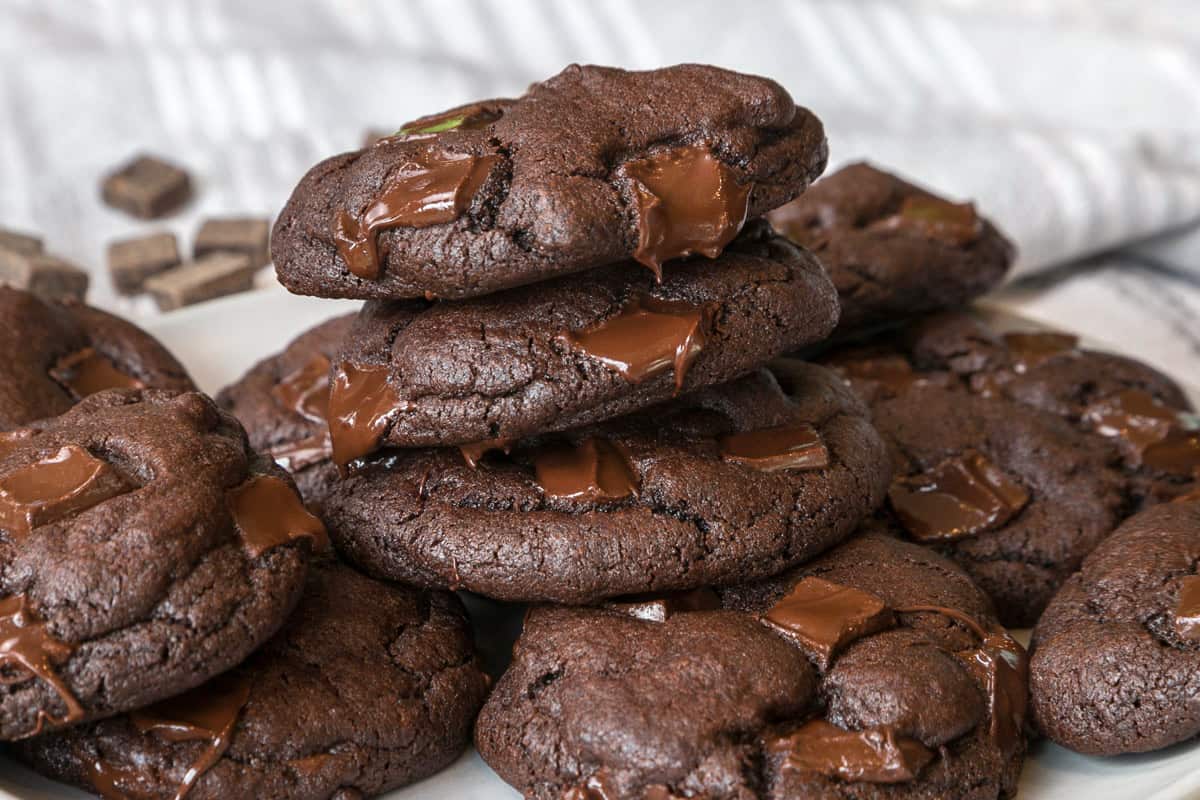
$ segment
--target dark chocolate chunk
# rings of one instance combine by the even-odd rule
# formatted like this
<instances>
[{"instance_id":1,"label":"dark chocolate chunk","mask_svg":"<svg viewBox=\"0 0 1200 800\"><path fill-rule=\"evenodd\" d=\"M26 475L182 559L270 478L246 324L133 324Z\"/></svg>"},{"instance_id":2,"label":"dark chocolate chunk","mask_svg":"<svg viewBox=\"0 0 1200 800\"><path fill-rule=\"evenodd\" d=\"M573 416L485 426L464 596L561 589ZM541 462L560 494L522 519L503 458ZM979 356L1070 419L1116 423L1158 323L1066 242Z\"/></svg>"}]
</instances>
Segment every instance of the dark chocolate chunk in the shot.
<instances>
[{"instance_id":1,"label":"dark chocolate chunk","mask_svg":"<svg viewBox=\"0 0 1200 800\"><path fill-rule=\"evenodd\" d=\"M106 356L91 347L86 347L59 359L49 372L50 376L67 390L78 400L97 392L115 388L130 389L145 388L145 384L140 380L123 372Z\"/></svg>"},{"instance_id":2,"label":"dark chocolate chunk","mask_svg":"<svg viewBox=\"0 0 1200 800\"><path fill-rule=\"evenodd\" d=\"M720 442L722 457L726 461L748 465L763 471L821 469L829 465L829 454L816 428L806 422L739 433L724 437Z\"/></svg>"},{"instance_id":3,"label":"dark chocolate chunk","mask_svg":"<svg viewBox=\"0 0 1200 800\"><path fill-rule=\"evenodd\" d=\"M124 480L105 462L92 456L88 451L75 445L67 445L31 464L0 475L0 529L12 539L27 536L34 528L60 520L69 515L83 511L129 489Z\"/></svg>"},{"instance_id":4,"label":"dark chocolate chunk","mask_svg":"<svg viewBox=\"0 0 1200 800\"><path fill-rule=\"evenodd\" d=\"M259 475L231 491L229 498L230 509L247 551L253 559L271 549L299 538L310 538L314 550L328 550L328 541L325 529L321 521L307 511L291 485L278 477Z\"/></svg>"},{"instance_id":5,"label":"dark chocolate chunk","mask_svg":"<svg viewBox=\"0 0 1200 800\"><path fill-rule=\"evenodd\" d=\"M253 287L255 274L258 269L247 256L233 253L217 252L154 276L145 282L145 289L154 296L160 309L168 311L231 294L247 291Z\"/></svg>"},{"instance_id":6,"label":"dark chocolate chunk","mask_svg":"<svg viewBox=\"0 0 1200 800\"><path fill-rule=\"evenodd\" d=\"M1180 637L1187 640L1200 642L1200 575L1186 575L1180 581L1178 598L1173 613L1173 624Z\"/></svg>"},{"instance_id":7,"label":"dark chocolate chunk","mask_svg":"<svg viewBox=\"0 0 1200 800\"><path fill-rule=\"evenodd\" d=\"M1156 469L1188 476L1200 465L1200 433L1184 429L1183 411L1168 406L1143 389L1127 389L1117 394L1097 400L1084 409L1082 419L1101 435L1118 439L1128 463L1136 467L1145 464Z\"/></svg>"},{"instance_id":8,"label":"dark chocolate chunk","mask_svg":"<svg viewBox=\"0 0 1200 800\"><path fill-rule=\"evenodd\" d=\"M509 438L496 438L458 445L458 448L467 464L475 468L487 453L497 451L509 454L517 440Z\"/></svg>"},{"instance_id":9,"label":"dark chocolate chunk","mask_svg":"<svg viewBox=\"0 0 1200 800\"><path fill-rule=\"evenodd\" d=\"M990 632L983 636L978 647L958 654L985 691L988 702L988 712L991 720L989 731L993 741L1003 750L1010 750L1017 746L1023 736L1028 705L1028 660L1025 649L1004 631Z\"/></svg>"},{"instance_id":10,"label":"dark chocolate chunk","mask_svg":"<svg viewBox=\"0 0 1200 800\"><path fill-rule=\"evenodd\" d=\"M893 483L888 495L891 506L909 533L919 541L949 540L973 535L1002 526L1020 512L1030 500L1028 491L978 452L971 450L958 457L949 458L927 473L915 476L897 478Z\"/></svg>"},{"instance_id":11,"label":"dark chocolate chunk","mask_svg":"<svg viewBox=\"0 0 1200 800\"><path fill-rule=\"evenodd\" d=\"M142 293L146 279L179 265L181 261L176 236L168 231L114 242L108 246L108 267L114 287L120 294L131 295Z\"/></svg>"},{"instance_id":12,"label":"dark chocolate chunk","mask_svg":"<svg viewBox=\"0 0 1200 800\"><path fill-rule=\"evenodd\" d=\"M936 755L917 740L898 735L892 728L886 726L859 731L846 731L824 720L817 719L806 723L793 733L769 743L768 748L772 755L782 759L782 771L812 772L846 781L890 784L915 780L923 769Z\"/></svg>"},{"instance_id":13,"label":"dark chocolate chunk","mask_svg":"<svg viewBox=\"0 0 1200 800\"><path fill-rule=\"evenodd\" d=\"M101 188L102 199L109 205L139 218L150 219L164 216L178 209L187 202L191 195L191 182L188 173L175 165L153 156L139 155L104 178Z\"/></svg>"},{"instance_id":14,"label":"dark chocolate chunk","mask_svg":"<svg viewBox=\"0 0 1200 800\"><path fill-rule=\"evenodd\" d=\"M800 646L822 670L826 670L840 651L855 640L893 626L896 618L882 600L870 593L815 577L807 577L797 583L790 592L775 603L762 617L763 621Z\"/></svg>"},{"instance_id":15,"label":"dark chocolate chunk","mask_svg":"<svg viewBox=\"0 0 1200 800\"><path fill-rule=\"evenodd\" d=\"M194 256L197 260L213 253L224 252L241 254L248 258L252 267L261 267L270 262L269 249L270 221L265 218L237 217L231 218L208 219L204 222L197 233L194 244Z\"/></svg>"},{"instance_id":16,"label":"dark chocolate chunk","mask_svg":"<svg viewBox=\"0 0 1200 800\"><path fill-rule=\"evenodd\" d=\"M90 280L88 273L59 257L42 253L26 254L0 248L0 284L27 291L49 300L73 300L82 301L86 296Z\"/></svg>"},{"instance_id":17,"label":"dark chocolate chunk","mask_svg":"<svg viewBox=\"0 0 1200 800\"><path fill-rule=\"evenodd\" d=\"M352 461L370 453L378 447L388 427L391 418L404 410L404 404L396 397L387 380L388 371L386 367L361 368L349 362L344 362L337 367L332 379L328 407L328 419L334 462L343 468Z\"/></svg>"},{"instance_id":18,"label":"dark chocolate chunk","mask_svg":"<svg viewBox=\"0 0 1200 800\"><path fill-rule=\"evenodd\" d=\"M983 234L983 225L972 203L955 204L935 197L915 195L905 198L897 213L872 224L879 229L890 230L909 228L931 239L940 240L951 246L968 246Z\"/></svg>"},{"instance_id":19,"label":"dark chocolate chunk","mask_svg":"<svg viewBox=\"0 0 1200 800\"><path fill-rule=\"evenodd\" d=\"M620 446L603 438L591 437L576 445L548 446L535 455L534 464L538 483L546 495L561 499L595 502L621 499L637 493L639 481Z\"/></svg>"},{"instance_id":20,"label":"dark chocolate chunk","mask_svg":"<svg viewBox=\"0 0 1200 800\"><path fill-rule=\"evenodd\" d=\"M1003 340L1009 351L1012 361L1012 368L1016 373L1021 374L1038 367L1053 358L1077 352L1078 339L1075 335L1053 332L1039 331L1037 332L1016 332L1004 334Z\"/></svg>"}]
</instances>

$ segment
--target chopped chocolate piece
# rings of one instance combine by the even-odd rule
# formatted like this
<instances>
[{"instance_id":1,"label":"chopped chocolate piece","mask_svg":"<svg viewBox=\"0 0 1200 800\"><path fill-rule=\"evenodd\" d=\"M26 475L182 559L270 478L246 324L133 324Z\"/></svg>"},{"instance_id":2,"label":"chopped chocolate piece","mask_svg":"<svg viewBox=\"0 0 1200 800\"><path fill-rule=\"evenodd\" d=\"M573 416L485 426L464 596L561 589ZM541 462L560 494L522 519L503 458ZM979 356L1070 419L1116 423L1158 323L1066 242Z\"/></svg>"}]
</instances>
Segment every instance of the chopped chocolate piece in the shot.
<instances>
[{"instance_id":1,"label":"chopped chocolate piece","mask_svg":"<svg viewBox=\"0 0 1200 800\"><path fill-rule=\"evenodd\" d=\"M207 255L218 252L238 253L248 257L252 267L262 267L270 262L269 249L270 221L265 218L234 218L210 219L201 224L194 243L194 258L200 259Z\"/></svg>"},{"instance_id":2,"label":"chopped chocolate piece","mask_svg":"<svg viewBox=\"0 0 1200 800\"><path fill-rule=\"evenodd\" d=\"M784 770L811 771L848 781L879 783L897 783L913 780L934 757L934 753L916 740L899 735L888 725L860 731L845 731L824 720L817 719L806 723L793 733L770 743L769 751L784 758Z\"/></svg>"},{"instance_id":3,"label":"chopped chocolate piece","mask_svg":"<svg viewBox=\"0 0 1200 800\"><path fill-rule=\"evenodd\" d=\"M0 250L6 250L23 255L35 255L44 252L42 240L38 237L10 230L0 228Z\"/></svg>"},{"instance_id":4,"label":"chopped chocolate piece","mask_svg":"<svg viewBox=\"0 0 1200 800\"><path fill-rule=\"evenodd\" d=\"M34 528L54 522L74 513L82 511L129 490L127 484L113 468L77 445L67 445L31 464L0 476L0 530L7 532L10 539L27 537Z\"/></svg>"},{"instance_id":5,"label":"chopped chocolate piece","mask_svg":"<svg viewBox=\"0 0 1200 800\"><path fill-rule=\"evenodd\" d=\"M1200 641L1200 575L1188 575L1181 578L1178 598L1174 612L1174 626L1176 631L1182 638L1194 641Z\"/></svg>"},{"instance_id":6,"label":"chopped chocolate piece","mask_svg":"<svg viewBox=\"0 0 1200 800\"><path fill-rule=\"evenodd\" d=\"M870 593L815 577L807 577L797 583L790 592L775 603L762 617L763 621L790 639L809 655L821 670L826 670L838 653L855 640L891 627L895 624L895 616L882 600Z\"/></svg>"},{"instance_id":7,"label":"chopped chocolate piece","mask_svg":"<svg viewBox=\"0 0 1200 800\"><path fill-rule=\"evenodd\" d=\"M588 501L621 499L637 493L639 482L626 456L617 445L605 439L592 437L575 446L551 446L536 456L535 467L538 483L546 494L557 498Z\"/></svg>"},{"instance_id":8,"label":"chopped chocolate piece","mask_svg":"<svg viewBox=\"0 0 1200 800\"><path fill-rule=\"evenodd\" d=\"M215 253L154 276L146 281L145 287L155 298L161 310L168 311L212 299L252 289L257 267L244 255L229 253Z\"/></svg>"},{"instance_id":9,"label":"chopped chocolate piece","mask_svg":"<svg viewBox=\"0 0 1200 800\"><path fill-rule=\"evenodd\" d=\"M293 487L280 478L259 475L233 490L229 497L230 508L247 551L254 558L275 547L298 538L310 538L314 550L328 550L328 538L323 524L305 508Z\"/></svg>"},{"instance_id":10,"label":"chopped chocolate piece","mask_svg":"<svg viewBox=\"0 0 1200 800\"><path fill-rule=\"evenodd\" d=\"M134 295L143 291L145 280L178 265L181 261L176 236L168 231L141 237L116 241L110 244L108 250L108 265L113 285L118 292L125 295Z\"/></svg>"},{"instance_id":11,"label":"chopped chocolate piece","mask_svg":"<svg viewBox=\"0 0 1200 800\"><path fill-rule=\"evenodd\" d=\"M646 621L662 623L670 616L681 613L715 610L721 608L720 599L712 589L701 588L693 590L661 594L647 594L633 595L615 599L604 604L606 608Z\"/></svg>"},{"instance_id":12,"label":"chopped chocolate piece","mask_svg":"<svg viewBox=\"0 0 1200 800\"><path fill-rule=\"evenodd\" d=\"M191 182L187 171L153 156L140 155L107 176L102 183L101 191L103 200L109 205L139 218L150 219L164 216L180 208L191 197Z\"/></svg>"},{"instance_id":13,"label":"chopped chocolate piece","mask_svg":"<svg viewBox=\"0 0 1200 800\"><path fill-rule=\"evenodd\" d=\"M949 458L927 473L918 476L897 478L889 490L889 499L893 509L910 534L919 541L949 540L976 534L999 527L1015 516L1030 500L1029 492L976 451L969 450L960 457Z\"/></svg>"},{"instance_id":14,"label":"chopped chocolate piece","mask_svg":"<svg viewBox=\"0 0 1200 800\"><path fill-rule=\"evenodd\" d=\"M808 423L797 423L735 434L724 438L719 442L724 461L742 464L767 472L794 469L803 470L820 469L829 466L829 453L816 428Z\"/></svg>"},{"instance_id":15,"label":"chopped chocolate piece","mask_svg":"<svg viewBox=\"0 0 1200 800\"><path fill-rule=\"evenodd\" d=\"M894 393L900 393L926 378L916 372L904 357L898 354L864 358L832 359L826 363L848 378L876 382Z\"/></svg>"},{"instance_id":16,"label":"chopped chocolate piece","mask_svg":"<svg viewBox=\"0 0 1200 800\"><path fill-rule=\"evenodd\" d=\"M81 301L85 298L89 284L89 274L59 257L40 253L28 255L0 248L0 283L28 291L45 299L56 300L72 299Z\"/></svg>"}]
</instances>

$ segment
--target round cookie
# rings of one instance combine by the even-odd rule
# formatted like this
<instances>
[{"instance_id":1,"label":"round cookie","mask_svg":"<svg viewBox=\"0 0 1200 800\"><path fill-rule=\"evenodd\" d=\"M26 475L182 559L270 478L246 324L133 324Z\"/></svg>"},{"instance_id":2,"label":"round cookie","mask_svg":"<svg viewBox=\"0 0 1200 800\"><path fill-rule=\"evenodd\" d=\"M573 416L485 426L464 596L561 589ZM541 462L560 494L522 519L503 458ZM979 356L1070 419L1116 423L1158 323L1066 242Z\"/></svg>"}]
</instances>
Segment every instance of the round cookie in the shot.
<instances>
[{"instance_id":1,"label":"round cookie","mask_svg":"<svg viewBox=\"0 0 1200 800\"><path fill-rule=\"evenodd\" d=\"M466 615L456 597L373 581L344 566L329 562L312 566L304 597L285 627L242 665L188 693L135 712L22 743L17 754L44 774L109 796L170 797L183 792L189 800L248 797L296 800L350 799L376 795L424 778L449 765L469 743L473 720L487 692L488 680L475 662Z\"/></svg>"},{"instance_id":2,"label":"round cookie","mask_svg":"<svg viewBox=\"0 0 1200 800\"><path fill-rule=\"evenodd\" d=\"M124 320L73 301L53 302L17 289L0 286L0 432L65 412L82 397L107 388L155 388L185 391L195 388L183 367L164 347L146 333Z\"/></svg>"},{"instance_id":3,"label":"round cookie","mask_svg":"<svg viewBox=\"0 0 1200 800\"><path fill-rule=\"evenodd\" d=\"M1030 669L1032 710L1041 733L1065 747L1094 756L1153 751L1200 735L1200 576L1195 575L1200 553L1200 495L1193 500L1155 506L1129 519L1097 548L1051 602L1034 631Z\"/></svg>"},{"instance_id":4,"label":"round cookie","mask_svg":"<svg viewBox=\"0 0 1200 800\"><path fill-rule=\"evenodd\" d=\"M826 338L838 315L836 293L817 261L758 223L749 227L714 263L691 261L674 266L659 284L638 265L611 266L485 297L458 302L368 302L347 338L337 363L330 400L330 423L336 460L343 463L372 451L380 441L399 447L440 446L509 439L600 422L697 389L735 379L785 351Z\"/></svg>"},{"instance_id":5,"label":"round cookie","mask_svg":"<svg viewBox=\"0 0 1200 800\"><path fill-rule=\"evenodd\" d=\"M1024 716L1027 698L1024 653L996 623L987 600L955 566L933 552L887 537L865 534L801 568L762 584L626 602L593 609L537 607L530 611L512 663L484 707L475 728L479 753L504 779L533 800L670 800L687 797L726 798L1011 798L1025 753Z\"/></svg>"},{"instance_id":6,"label":"round cookie","mask_svg":"<svg viewBox=\"0 0 1200 800\"><path fill-rule=\"evenodd\" d=\"M832 361L871 404L874 423L889 445L895 470L884 515L893 530L941 551L959 563L994 601L1001 621L1009 627L1030 627L1063 581L1080 566L1084 557L1113 530L1129 507L1128 486L1116 465L1117 455L1109 443L1080 431L1058 417L1001 397L971 394L949 373L915 372L898 356L858 352L840 352Z\"/></svg>"},{"instance_id":7,"label":"round cookie","mask_svg":"<svg viewBox=\"0 0 1200 800\"><path fill-rule=\"evenodd\" d=\"M282 351L260 361L235 383L223 389L216 397L218 405L239 419L246 428L252 447L274 458L277 463L291 473L306 502L313 508L318 508L333 482L337 480L337 470L331 459L332 454L327 420L330 369L337 352L356 317L353 313L331 319L298 336Z\"/></svg>"},{"instance_id":8,"label":"round cookie","mask_svg":"<svg viewBox=\"0 0 1200 800\"><path fill-rule=\"evenodd\" d=\"M955 204L863 162L847 166L817 182L807 193L767 215L772 225L791 240L813 251L829 271L840 297L842 312L837 335L846 335L896 323L921 314L964 305L1001 282L1013 260L1014 248L989 221L979 216L971 203Z\"/></svg>"},{"instance_id":9,"label":"round cookie","mask_svg":"<svg viewBox=\"0 0 1200 800\"><path fill-rule=\"evenodd\" d=\"M701 390L664 406L564 434L522 439L509 452L489 455L445 449L383 451L335 488L327 499L323 516L340 551L369 573L430 587L464 588L500 600L583 602L634 592L676 590L764 577L811 557L843 539L880 502L890 474L885 449L860 404L832 373L812 365L794 378L790 400L764 370L732 383Z\"/></svg>"},{"instance_id":10,"label":"round cookie","mask_svg":"<svg viewBox=\"0 0 1200 800\"><path fill-rule=\"evenodd\" d=\"M311 539L325 540L321 523L306 512L288 477L249 449L241 427L203 395L155 390L111 390L89 396L62 415L0 436L0 669L0 739L10 740L127 711L191 688L241 661L280 627L301 593Z\"/></svg>"},{"instance_id":11,"label":"round cookie","mask_svg":"<svg viewBox=\"0 0 1200 800\"><path fill-rule=\"evenodd\" d=\"M295 293L368 299L465 298L633 258L659 273L662 262L694 253L715 258L745 222L794 198L824 169L828 151L821 123L773 81L702 65L683 65L642 72L574 64L515 100L484 101L413 122L365 150L333 157L315 166L301 181L275 224L271 248L280 281Z\"/></svg>"}]
</instances>

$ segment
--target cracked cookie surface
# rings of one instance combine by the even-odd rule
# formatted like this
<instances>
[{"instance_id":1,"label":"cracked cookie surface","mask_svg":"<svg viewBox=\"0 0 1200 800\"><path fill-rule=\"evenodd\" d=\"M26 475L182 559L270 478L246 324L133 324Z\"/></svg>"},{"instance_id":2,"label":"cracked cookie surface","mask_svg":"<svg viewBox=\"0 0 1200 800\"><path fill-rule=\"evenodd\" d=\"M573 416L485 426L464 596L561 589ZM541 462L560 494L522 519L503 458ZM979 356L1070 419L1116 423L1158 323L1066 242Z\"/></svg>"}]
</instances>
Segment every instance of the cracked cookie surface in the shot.
<instances>
[{"instance_id":1,"label":"cracked cookie surface","mask_svg":"<svg viewBox=\"0 0 1200 800\"><path fill-rule=\"evenodd\" d=\"M426 586L462 588L502 600L582 602L633 592L681 589L766 576L812 556L842 540L880 502L890 473L885 450L859 402L830 371L801 363L789 378L788 398L770 374L760 371L730 384L705 389L644 412L562 434L527 439L513 445L508 456L493 452L472 468L457 449L383 450L335 488L325 503L324 516L333 538L347 558L371 573ZM752 433L764 432L771 444L787 445L789 457L817 460L773 471Z\"/></svg>"},{"instance_id":2,"label":"cracked cookie surface","mask_svg":"<svg viewBox=\"0 0 1200 800\"><path fill-rule=\"evenodd\" d=\"M429 304L422 301L368 302L346 339L336 365L350 364L357 372L385 369L393 411L383 441L401 447L453 445L567 429L615 417L696 389L735 379L785 351L824 339L837 321L837 296L819 264L808 253L771 234L765 223L752 225L714 262L689 261L673 266L660 285L639 265L612 266L467 301ZM597 330L617 332L598 355L573 341ZM694 316L693 327L667 328L672 319L655 310ZM677 353L686 341L694 348L681 363ZM629 374L627 367L646 367L641 373ZM347 407L356 415L359 403Z\"/></svg>"},{"instance_id":3,"label":"cracked cookie surface","mask_svg":"<svg viewBox=\"0 0 1200 800\"><path fill-rule=\"evenodd\" d=\"M296 602L303 584L311 537L324 535L317 520L306 514L288 477L249 448L240 425L201 394L142 390L113 390L90 395L61 416L0 435L0 627L5 632L0 657L8 678L0 689L0 739L20 738L36 731L108 716L184 691L238 663L278 629Z\"/></svg>"},{"instance_id":4,"label":"cracked cookie surface","mask_svg":"<svg viewBox=\"0 0 1200 800\"><path fill-rule=\"evenodd\" d=\"M1200 619L1200 578L1195 575L1200 556L1200 501L1161 504L1132 517L1097 547L1052 601L1032 634L1031 697L1035 721L1043 734L1065 747L1087 754L1106 755L1152 751L1194 738L1200 731L1200 638L1196 624Z\"/></svg>"},{"instance_id":5,"label":"cracked cookie surface","mask_svg":"<svg viewBox=\"0 0 1200 800\"><path fill-rule=\"evenodd\" d=\"M619 608L537 607L530 611L511 666L498 683L476 724L476 742L483 757L504 779L534 800L603 796L615 800L669 800L687 797L746 800L803 797L909 800L950 796L978 800L1012 797L1025 752L1023 653L998 627L989 602L957 567L934 552L869 532L792 571L768 581L718 591L723 610L679 610L658 621L622 613ZM811 578L834 583L842 593L860 593L895 611L887 624L847 642L828 665L820 663L764 621L780 600ZM798 765L788 753L793 736L823 722L823 732L852 739L864 731L882 748L904 747L884 774L854 778L824 774L838 763ZM978 634L1001 638L1018 664L1001 696L993 694L987 674L973 672L969 659L991 647ZM1014 727L998 736L991 725L1001 707ZM867 767L861 753L848 753L842 765Z\"/></svg>"},{"instance_id":6,"label":"cracked cookie surface","mask_svg":"<svg viewBox=\"0 0 1200 800\"><path fill-rule=\"evenodd\" d=\"M896 323L922 314L964 305L1001 282L1013 260L1014 248L990 222L978 215L970 204L954 204L868 164L858 162L817 181L809 191L767 216L775 228L794 242L812 250L829 272L838 291L842 310L837 335L846 335Z\"/></svg>"},{"instance_id":7,"label":"cracked cookie surface","mask_svg":"<svg viewBox=\"0 0 1200 800\"><path fill-rule=\"evenodd\" d=\"M182 365L158 342L129 322L76 302L51 302L17 289L0 286L0 432L63 413L84 396L103 389L147 387L182 391L195 388Z\"/></svg>"},{"instance_id":8,"label":"cracked cookie surface","mask_svg":"<svg viewBox=\"0 0 1200 800\"><path fill-rule=\"evenodd\" d=\"M303 598L283 629L244 663L219 680L244 684L224 751L200 775L186 795L189 800L246 797L298 800L373 796L426 777L451 763L469 743L472 721L487 692L487 680L476 663L468 624L460 602L449 593L431 593L368 579L344 565L323 561L313 564ZM174 796L186 774L212 745L209 741L173 742L153 730L141 731L150 715L168 720L183 703L168 701L139 715L122 716L24 743L19 754L47 775L95 790L107 778L113 789L131 796ZM209 703L221 690L203 685L198 691Z\"/></svg>"},{"instance_id":9,"label":"cracked cookie surface","mask_svg":"<svg viewBox=\"0 0 1200 800\"><path fill-rule=\"evenodd\" d=\"M685 65L644 72L575 65L530 89L520 100L478 103L488 113L455 117L454 124L409 125L410 134L390 137L367 149L334 157L315 166L301 181L274 226L272 251L281 282L294 292L319 296L394 299L433 296L451 299L478 295L629 259L645 249L646 232L640 222L645 196L634 166L692 148L703 151L709 167L723 173L725 185L713 191L719 200L748 190L740 214L724 221L728 230L796 197L824 168L828 151L821 123L773 81L701 65ZM468 162L479 169L469 177L470 194L454 193L454 214L433 203L412 202L389 208L380 200L420 164L437 176ZM368 242L378 274L367 278L355 272L338 244L343 213L366 226L372 219L382 227ZM391 219L410 223L389 228L380 221ZM709 227L718 221L705 219L699 227ZM705 254L719 252L720 241Z\"/></svg>"}]
</instances>

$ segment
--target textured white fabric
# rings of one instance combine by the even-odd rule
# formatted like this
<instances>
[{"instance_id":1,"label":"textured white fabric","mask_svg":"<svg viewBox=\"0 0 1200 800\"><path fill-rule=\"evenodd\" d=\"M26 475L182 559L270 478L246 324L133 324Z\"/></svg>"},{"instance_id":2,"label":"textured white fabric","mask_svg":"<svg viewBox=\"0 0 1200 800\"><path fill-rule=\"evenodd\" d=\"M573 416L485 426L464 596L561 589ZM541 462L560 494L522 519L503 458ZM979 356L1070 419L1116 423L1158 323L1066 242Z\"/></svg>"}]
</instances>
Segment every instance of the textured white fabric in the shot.
<instances>
[{"instance_id":1,"label":"textured white fabric","mask_svg":"<svg viewBox=\"0 0 1200 800\"><path fill-rule=\"evenodd\" d=\"M213 213L273 213L306 168L326 155L356 146L366 127L394 128L407 119L475 97L510 94L574 61L648 67L683 61L703 61L773 76L826 121L834 165L865 157L962 198L973 198L1019 242L1021 274L1121 247L1200 219L1200 3L1099 0L916 0L764 0L736 3L726 0L278 0L0 0L0 224L42 231L54 250L99 268L108 239L157 227L176 229L188 243L199 218ZM142 148L171 156L198 176L198 199L186 212L156 227L137 223L99 204L96 183L105 170ZM1137 246L1138 258L1167 265L1171 273L1200 272L1200 234ZM103 305L116 302L98 268L92 298Z\"/></svg>"}]
</instances>

